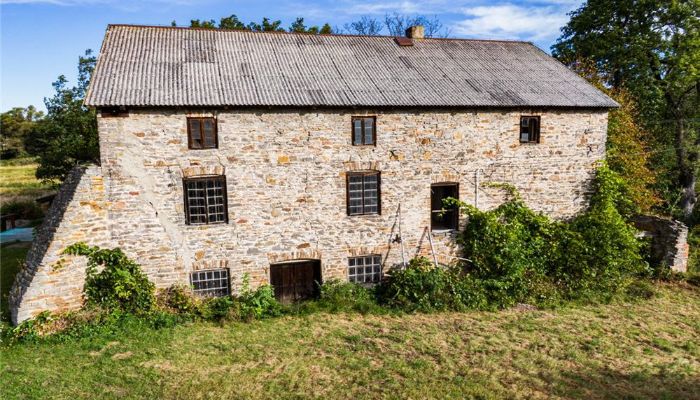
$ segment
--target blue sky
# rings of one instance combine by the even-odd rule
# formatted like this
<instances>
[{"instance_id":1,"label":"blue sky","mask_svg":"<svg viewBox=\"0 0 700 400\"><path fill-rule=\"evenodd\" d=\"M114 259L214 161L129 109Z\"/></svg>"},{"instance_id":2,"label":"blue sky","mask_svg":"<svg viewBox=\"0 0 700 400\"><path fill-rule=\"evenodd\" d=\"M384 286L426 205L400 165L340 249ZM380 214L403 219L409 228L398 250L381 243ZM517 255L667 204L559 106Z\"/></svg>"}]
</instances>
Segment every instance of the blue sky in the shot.
<instances>
[{"instance_id":1,"label":"blue sky","mask_svg":"<svg viewBox=\"0 0 700 400\"><path fill-rule=\"evenodd\" d=\"M338 0L282 1L164 0L0 0L0 110L5 111L16 106L34 105L43 109L43 98L52 94L51 83L62 73L74 83L78 56L89 48L98 52L107 23L167 25L175 19L179 25L188 25L190 19L215 19L235 13L243 21L259 21L265 16L281 20L286 28L296 16L304 17L307 24L322 24L326 22L338 27L366 15L382 19L386 13L437 16L449 29L452 37L518 39L532 41L546 51L559 35L559 30L568 20L566 14L579 6L582 0L531 0L527 2L471 0L408 0L400 1L362 0L358 1Z\"/></svg>"}]
</instances>

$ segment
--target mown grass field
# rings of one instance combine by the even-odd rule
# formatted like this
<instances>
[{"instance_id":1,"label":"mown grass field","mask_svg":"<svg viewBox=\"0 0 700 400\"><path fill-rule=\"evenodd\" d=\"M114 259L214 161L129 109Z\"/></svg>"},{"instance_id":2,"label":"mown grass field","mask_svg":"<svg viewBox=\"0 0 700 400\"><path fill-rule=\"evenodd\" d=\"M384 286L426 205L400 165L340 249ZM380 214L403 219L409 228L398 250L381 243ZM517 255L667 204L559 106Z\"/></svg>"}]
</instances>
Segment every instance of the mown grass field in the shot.
<instances>
[{"instance_id":1,"label":"mown grass field","mask_svg":"<svg viewBox=\"0 0 700 400\"><path fill-rule=\"evenodd\" d=\"M50 183L39 181L35 176L37 165L32 159L26 158L6 160L0 161L0 203L15 201L19 201L34 200L39 197L55 191L55 187Z\"/></svg>"},{"instance_id":2,"label":"mown grass field","mask_svg":"<svg viewBox=\"0 0 700 400\"><path fill-rule=\"evenodd\" d=\"M0 399L165 398L169 399L372 398L473 398L700 399L700 289L663 284L653 299L629 303L568 307L552 311L507 311L405 315L314 314L307 316L291 316L249 323L195 323L157 330L136 327L119 332L62 343L16 344L0 348Z\"/></svg>"}]
</instances>

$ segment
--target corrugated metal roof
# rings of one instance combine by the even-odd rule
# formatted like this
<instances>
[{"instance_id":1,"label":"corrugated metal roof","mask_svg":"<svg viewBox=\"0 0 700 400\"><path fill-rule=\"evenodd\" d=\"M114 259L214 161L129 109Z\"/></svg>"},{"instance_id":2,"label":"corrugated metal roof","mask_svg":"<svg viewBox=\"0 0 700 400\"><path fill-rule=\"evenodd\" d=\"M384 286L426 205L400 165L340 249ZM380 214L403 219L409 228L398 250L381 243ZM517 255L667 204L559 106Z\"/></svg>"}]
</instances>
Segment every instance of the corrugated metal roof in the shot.
<instances>
[{"instance_id":1,"label":"corrugated metal roof","mask_svg":"<svg viewBox=\"0 0 700 400\"><path fill-rule=\"evenodd\" d=\"M449 39L417 39L412 46L399 46L392 36L319 35L116 25L109 25L85 102L89 106L289 106L500 107L616 107L615 102L537 47L528 42Z\"/></svg>"}]
</instances>

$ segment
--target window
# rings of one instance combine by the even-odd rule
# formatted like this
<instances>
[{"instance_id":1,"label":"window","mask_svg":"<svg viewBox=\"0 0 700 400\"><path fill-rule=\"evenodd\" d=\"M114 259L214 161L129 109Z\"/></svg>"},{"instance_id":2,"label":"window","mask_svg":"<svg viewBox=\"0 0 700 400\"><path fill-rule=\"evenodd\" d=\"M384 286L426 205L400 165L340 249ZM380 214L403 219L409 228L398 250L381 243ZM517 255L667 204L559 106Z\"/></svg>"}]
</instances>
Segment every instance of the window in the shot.
<instances>
[{"instance_id":1,"label":"window","mask_svg":"<svg viewBox=\"0 0 700 400\"><path fill-rule=\"evenodd\" d=\"M361 283L376 283L380 282L382 276L381 255L367 255L369 256L352 257L348 259L348 277L350 282Z\"/></svg>"},{"instance_id":2,"label":"window","mask_svg":"<svg viewBox=\"0 0 700 400\"><path fill-rule=\"evenodd\" d=\"M217 148L218 144L216 120L210 117L205 118L187 118L188 128L188 145L190 149L202 149Z\"/></svg>"},{"instance_id":3,"label":"window","mask_svg":"<svg viewBox=\"0 0 700 400\"><path fill-rule=\"evenodd\" d=\"M190 278L194 294L208 297L220 297L230 295L229 274L227 269L219 269L215 270L199 271L191 273Z\"/></svg>"},{"instance_id":4,"label":"window","mask_svg":"<svg viewBox=\"0 0 700 400\"><path fill-rule=\"evenodd\" d=\"M442 201L449 197L457 199L459 195L458 184L454 183L441 183L431 185L431 230L454 230L458 229L458 209L455 205L446 209Z\"/></svg>"},{"instance_id":5,"label":"window","mask_svg":"<svg viewBox=\"0 0 700 400\"><path fill-rule=\"evenodd\" d=\"M540 139L540 116L521 116L520 121L520 143L539 143Z\"/></svg>"},{"instance_id":6,"label":"window","mask_svg":"<svg viewBox=\"0 0 700 400\"><path fill-rule=\"evenodd\" d=\"M376 171L370 172L351 172L347 173L347 180L346 184L347 190L347 211L348 215L381 214L380 173Z\"/></svg>"},{"instance_id":7,"label":"window","mask_svg":"<svg viewBox=\"0 0 700 400\"><path fill-rule=\"evenodd\" d=\"M376 117L352 117L353 134L352 145L376 145Z\"/></svg>"},{"instance_id":8,"label":"window","mask_svg":"<svg viewBox=\"0 0 700 400\"><path fill-rule=\"evenodd\" d=\"M194 225L203 224L228 223L226 186L225 176L213 176L211 177L191 178L183 180L186 218L186 223Z\"/></svg>"}]
</instances>

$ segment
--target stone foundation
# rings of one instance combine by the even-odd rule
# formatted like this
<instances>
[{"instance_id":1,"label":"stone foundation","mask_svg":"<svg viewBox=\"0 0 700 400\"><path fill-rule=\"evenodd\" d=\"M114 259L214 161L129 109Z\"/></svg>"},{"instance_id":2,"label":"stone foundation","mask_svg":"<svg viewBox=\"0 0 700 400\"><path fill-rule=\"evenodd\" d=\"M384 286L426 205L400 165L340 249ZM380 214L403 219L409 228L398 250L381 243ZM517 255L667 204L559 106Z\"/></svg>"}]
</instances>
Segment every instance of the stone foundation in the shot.
<instances>
[{"instance_id":1,"label":"stone foundation","mask_svg":"<svg viewBox=\"0 0 700 400\"><path fill-rule=\"evenodd\" d=\"M13 321L19 322L44 310L59 311L80 306L85 261L59 255L66 246L78 241L108 247L119 247L143 266L145 273L161 288L188 281L190 271L224 267L230 270L233 290L239 287L245 273L250 274L253 286L269 281L269 264L303 258L321 259L323 279L347 279L348 256L381 253L385 271L402 262L400 246L394 240L398 232L399 205L406 258L429 254L430 183L459 182L459 199L485 209L495 207L505 199L501 190L482 186L488 181L514 184L530 207L558 218L571 217L584 208L596 164L604 155L607 114L606 110L521 110L499 111L473 110L436 111L414 110L316 110L307 112L271 110L130 110L127 117L98 117L102 166L77 169L63 186L29 254L27 265L16 281L11 298ZM210 174L226 175L229 224L196 226L185 224L182 178ZM381 215L346 216L346 172L367 169L381 170ZM187 146L186 116L216 116L218 123L219 149L188 150ZM377 146L351 146L351 116L376 114ZM541 115L542 132L540 144L519 144L519 115ZM449 262L457 250L451 233L431 233L440 262Z\"/></svg>"}]
</instances>

